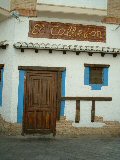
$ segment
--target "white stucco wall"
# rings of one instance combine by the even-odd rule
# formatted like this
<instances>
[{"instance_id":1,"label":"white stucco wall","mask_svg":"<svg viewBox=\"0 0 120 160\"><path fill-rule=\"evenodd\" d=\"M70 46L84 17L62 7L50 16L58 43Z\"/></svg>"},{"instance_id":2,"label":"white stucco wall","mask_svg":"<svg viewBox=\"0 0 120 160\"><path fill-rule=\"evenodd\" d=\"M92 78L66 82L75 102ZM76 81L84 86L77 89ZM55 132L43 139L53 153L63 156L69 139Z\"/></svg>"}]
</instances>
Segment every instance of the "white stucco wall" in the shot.
<instances>
[{"instance_id":1,"label":"white stucco wall","mask_svg":"<svg viewBox=\"0 0 120 160\"><path fill-rule=\"evenodd\" d=\"M37 3L49 4L56 5L61 5L75 7L89 8L102 9L107 9L107 0L73 0L75 1L71 0L37 0Z\"/></svg>"},{"instance_id":2,"label":"white stucco wall","mask_svg":"<svg viewBox=\"0 0 120 160\"><path fill-rule=\"evenodd\" d=\"M1 108L0 106L0 114L2 114L3 118L4 118L8 121L12 120L11 119L11 100L12 94L11 96L12 90L12 76L13 66L14 56L13 58L12 54L14 51L13 47L14 35L15 24L14 23L14 19L8 19L6 20L1 22L0 25L0 41L8 40L6 41L10 44L9 45L6 50L0 49L0 64L5 64L4 71L4 75L3 79L4 77L3 92L3 104Z\"/></svg>"},{"instance_id":3,"label":"white stucco wall","mask_svg":"<svg viewBox=\"0 0 120 160\"><path fill-rule=\"evenodd\" d=\"M115 58L111 55L106 55L102 58L100 54L94 54L91 58L87 53L83 53L78 56L71 52L69 52L65 55L62 54L62 52L54 52L50 54L46 51L39 51L39 53L36 53L32 50L27 50L23 53L20 52L20 50L13 49L11 44L7 51L2 55L5 57L4 60L0 60L0 63L11 64L12 62L12 65L7 65L5 69L5 73L4 78L6 80L4 84L3 99L3 106L0 110L0 112L5 116L3 117L7 119L12 122L17 122L17 115L18 93L18 87L19 77L18 66L37 66L60 67L66 67L66 96L87 96L109 97L109 96L113 98L112 102L96 102L96 116L103 116L105 120L115 121L114 120L120 121L120 90L119 92L120 84L120 78L119 74L120 68L120 56ZM19 41L32 42L36 42L40 43L42 42L54 44L53 43L59 44L60 43L64 44L87 45L104 46L108 46L114 48L119 48L120 40L120 29L116 30L114 29L118 26L112 25L106 25L99 22L84 21L65 19L50 19L43 17L40 18L33 18L33 20L50 21L56 21L73 23L103 25L107 26L107 42L105 43L86 42L78 41L52 40L36 38L34 39L28 37L29 23L30 18L20 18L20 22L16 20L14 25L15 25L13 37L13 43ZM91 87L84 85L84 63L108 64L110 65L109 72L109 86L105 87L102 87L102 90L96 91L91 89ZM91 106L91 102L81 102L81 116L82 120L81 121L85 123L89 123L90 119ZM75 109L76 107L75 102L66 102L65 113L67 119L74 121L75 119ZM5 114L3 114L7 112L11 111L10 117ZM8 101L6 100L6 96L10 100ZM10 58L10 62L8 62L8 58ZM9 84L8 79L11 83ZM9 66L12 68L7 68ZM86 117L85 119L84 114ZM0 30L1 32L1 27Z\"/></svg>"}]
</instances>

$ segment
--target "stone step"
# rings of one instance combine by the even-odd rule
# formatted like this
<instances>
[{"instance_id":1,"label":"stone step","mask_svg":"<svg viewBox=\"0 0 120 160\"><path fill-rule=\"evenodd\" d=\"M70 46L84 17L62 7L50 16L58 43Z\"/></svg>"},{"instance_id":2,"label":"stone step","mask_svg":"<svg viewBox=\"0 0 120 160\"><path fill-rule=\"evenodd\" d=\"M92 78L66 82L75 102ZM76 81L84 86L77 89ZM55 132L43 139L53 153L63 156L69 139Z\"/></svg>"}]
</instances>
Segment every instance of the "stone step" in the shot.
<instances>
[{"instance_id":1,"label":"stone step","mask_svg":"<svg viewBox=\"0 0 120 160\"><path fill-rule=\"evenodd\" d=\"M104 128L114 128L112 129L116 128L120 128L120 125L106 125L108 126L104 126Z\"/></svg>"},{"instance_id":2,"label":"stone step","mask_svg":"<svg viewBox=\"0 0 120 160\"><path fill-rule=\"evenodd\" d=\"M120 122L118 121L105 121L103 122L107 125L120 125Z\"/></svg>"},{"instance_id":3,"label":"stone step","mask_svg":"<svg viewBox=\"0 0 120 160\"><path fill-rule=\"evenodd\" d=\"M21 135L22 131L22 125L16 123L12 123L6 122L0 115L0 135Z\"/></svg>"},{"instance_id":4,"label":"stone step","mask_svg":"<svg viewBox=\"0 0 120 160\"><path fill-rule=\"evenodd\" d=\"M55 124L60 126L64 125L68 125L68 126L73 124L68 122L63 123L59 122L61 123L57 123Z\"/></svg>"},{"instance_id":5,"label":"stone step","mask_svg":"<svg viewBox=\"0 0 120 160\"><path fill-rule=\"evenodd\" d=\"M62 116L61 115L60 120L66 120L66 116Z\"/></svg>"}]
</instances>

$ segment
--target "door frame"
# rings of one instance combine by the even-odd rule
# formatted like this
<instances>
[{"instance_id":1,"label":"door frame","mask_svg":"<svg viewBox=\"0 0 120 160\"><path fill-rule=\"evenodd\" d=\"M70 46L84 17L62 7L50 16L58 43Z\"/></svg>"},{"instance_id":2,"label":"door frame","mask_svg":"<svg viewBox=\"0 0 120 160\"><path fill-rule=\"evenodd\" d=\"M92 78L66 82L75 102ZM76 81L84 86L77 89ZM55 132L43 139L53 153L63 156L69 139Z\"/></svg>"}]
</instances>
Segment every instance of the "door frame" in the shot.
<instances>
[{"instance_id":1,"label":"door frame","mask_svg":"<svg viewBox=\"0 0 120 160\"><path fill-rule=\"evenodd\" d=\"M57 120L61 119L60 118L60 113L61 103L61 99L62 83L62 71L63 73L66 69L66 67L51 67L35 66L20 66L19 65L18 70L23 70L27 72L28 71L48 71L55 72L57 77L57 90L56 105L56 118L54 123L56 124L56 121ZM26 134L25 133L25 127L24 123L25 115L25 102L24 100L23 112L22 127L22 135ZM24 79L24 96L25 98L26 88L26 79ZM56 125L55 126L55 127L53 131L53 135L56 135Z\"/></svg>"}]
</instances>

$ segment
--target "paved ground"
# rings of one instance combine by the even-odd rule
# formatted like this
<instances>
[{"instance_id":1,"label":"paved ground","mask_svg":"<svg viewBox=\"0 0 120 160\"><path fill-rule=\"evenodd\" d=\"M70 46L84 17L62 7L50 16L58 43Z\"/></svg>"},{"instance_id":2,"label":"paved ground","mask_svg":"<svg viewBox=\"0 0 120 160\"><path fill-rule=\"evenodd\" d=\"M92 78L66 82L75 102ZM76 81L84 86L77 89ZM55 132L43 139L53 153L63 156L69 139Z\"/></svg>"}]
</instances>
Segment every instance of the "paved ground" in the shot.
<instances>
[{"instance_id":1,"label":"paved ground","mask_svg":"<svg viewBox=\"0 0 120 160\"><path fill-rule=\"evenodd\" d=\"M120 160L120 137L94 137L82 136L79 138L64 138L56 137L58 138L46 137L0 137L0 160Z\"/></svg>"}]
</instances>

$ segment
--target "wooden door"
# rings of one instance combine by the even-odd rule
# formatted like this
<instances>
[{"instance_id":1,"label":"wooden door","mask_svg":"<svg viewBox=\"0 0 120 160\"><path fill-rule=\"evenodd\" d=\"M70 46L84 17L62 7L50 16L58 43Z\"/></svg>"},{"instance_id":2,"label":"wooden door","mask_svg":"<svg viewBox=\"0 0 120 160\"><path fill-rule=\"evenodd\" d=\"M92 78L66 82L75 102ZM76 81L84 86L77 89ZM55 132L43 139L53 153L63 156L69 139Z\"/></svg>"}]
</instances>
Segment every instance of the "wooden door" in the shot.
<instances>
[{"instance_id":1,"label":"wooden door","mask_svg":"<svg viewBox=\"0 0 120 160\"><path fill-rule=\"evenodd\" d=\"M55 134L56 124L56 115L57 95L57 74L56 72L46 71L28 71L26 75L25 88L25 102L24 117L23 128L23 132L27 134L34 133L51 133Z\"/></svg>"}]
</instances>

